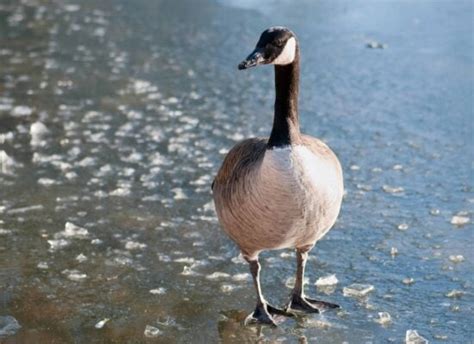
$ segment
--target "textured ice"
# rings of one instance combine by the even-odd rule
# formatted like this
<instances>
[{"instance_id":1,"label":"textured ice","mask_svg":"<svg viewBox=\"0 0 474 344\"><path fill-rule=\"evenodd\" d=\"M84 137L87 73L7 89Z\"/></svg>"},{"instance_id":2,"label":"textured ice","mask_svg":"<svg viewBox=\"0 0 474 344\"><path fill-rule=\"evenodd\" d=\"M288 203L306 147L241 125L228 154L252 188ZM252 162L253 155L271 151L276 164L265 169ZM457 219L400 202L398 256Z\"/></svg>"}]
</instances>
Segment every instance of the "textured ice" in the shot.
<instances>
[{"instance_id":1,"label":"textured ice","mask_svg":"<svg viewBox=\"0 0 474 344\"><path fill-rule=\"evenodd\" d=\"M387 325L391 323L392 319L391 320L391 315L387 312L380 312L378 313L378 317L375 321L380 324L383 325Z\"/></svg>"},{"instance_id":2,"label":"textured ice","mask_svg":"<svg viewBox=\"0 0 474 344\"><path fill-rule=\"evenodd\" d=\"M324 287L327 286L332 286L337 284L338 282L338 280L335 274L331 274L333 275L330 275L318 278L318 279L315 283L316 286Z\"/></svg>"},{"instance_id":3,"label":"textured ice","mask_svg":"<svg viewBox=\"0 0 474 344\"><path fill-rule=\"evenodd\" d=\"M343 294L344 296L355 297L362 297L374 290L374 286L366 284L363 284L355 283L343 288Z\"/></svg>"},{"instance_id":4,"label":"textured ice","mask_svg":"<svg viewBox=\"0 0 474 344\"><path fill-rule=\"evenodd\" d=\"M102 329L105 325L110 319L108 318L106 318L96 323L95 326L96 329Z\"/></svg>"},{"instance_id":5,"label":"textured ice","mask_svg":"<svg viewBox=\"0 0 474 344\"><path fill-rule=\"evenodd\" d=\"M146 325L144 333L145 337L150 338L158 337L161 333L160 329L159 329L156 327L150 325Z\"/></svg>"},{"instance_id":6,"label":"textured ice","mask_svg":"<svg viewBox=\"0 0 474 344\"><path fill-rule=\"evenodd\" d=\"M0 316L0 338L14 335L21 327L21 326L18 322L13 316L7 315L5 316Z\"/></svg>"},{"instance_id":7,"label":"textured ice","mask_svg":"<svg viewBox=\"0 0 474 344\"><path fill-rule=\"evenodd\" d=\"M315 328L323 330L327 330L331 328L333 325L327 321L322 320L311 317L307 317L303 319L304 323L304 327L307 328Z\"/></svg>"},{"instance_id":8,"label":"textured ice","mask_svg":"<svg viewBox=\"0 0 474 344\"><path fill-rule=\"evenodd\" d=\"M418 334L419 333L415 330L408 330L406 331L405 342L407 344L428 344L429 342L427 339Z\"/></svg>"}]
</instances>

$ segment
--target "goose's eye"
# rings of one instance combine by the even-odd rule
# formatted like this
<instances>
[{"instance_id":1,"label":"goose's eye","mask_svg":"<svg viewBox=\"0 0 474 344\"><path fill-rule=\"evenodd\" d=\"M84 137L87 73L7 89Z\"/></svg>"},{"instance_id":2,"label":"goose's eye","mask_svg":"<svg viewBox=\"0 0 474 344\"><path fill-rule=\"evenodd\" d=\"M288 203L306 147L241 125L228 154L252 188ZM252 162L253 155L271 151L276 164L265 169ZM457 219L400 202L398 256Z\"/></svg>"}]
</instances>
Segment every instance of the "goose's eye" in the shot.
<instances>
[{"instance_id":1,"label":"goose's eye","mask_svg":"<svg viewBox=\"0 0 474 344\"><path fill-rule=\"evenodd\" d=\"M279 41L275 41L274 44L276 46L280 48L283 47L284 43L283 41L277 40Z\"/></svg>"}]
</instances>

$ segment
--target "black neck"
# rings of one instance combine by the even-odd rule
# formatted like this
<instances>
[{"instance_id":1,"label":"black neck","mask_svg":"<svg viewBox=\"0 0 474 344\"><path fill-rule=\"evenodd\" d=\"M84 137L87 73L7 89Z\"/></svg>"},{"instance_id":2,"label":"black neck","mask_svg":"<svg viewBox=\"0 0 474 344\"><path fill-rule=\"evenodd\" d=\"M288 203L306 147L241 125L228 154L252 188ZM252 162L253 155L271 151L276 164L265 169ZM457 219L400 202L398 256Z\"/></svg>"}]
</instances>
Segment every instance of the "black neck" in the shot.
<instances>
[{"instance_id":1,"label":"black neck","mask_svg":"<svg viewBox=\"0 0 474 344\"><path fill-rule=\"evenodd\" d=\"M275 83L276 95L274 111L274 118L272 131L268 143L268 148L279 147L293 144L297 144L301 142L301 137L299 128L298 109L299 77L299 50L297 46L294 60L291 64L285 65L275 65Z\"/></svg>"}]
</instances>

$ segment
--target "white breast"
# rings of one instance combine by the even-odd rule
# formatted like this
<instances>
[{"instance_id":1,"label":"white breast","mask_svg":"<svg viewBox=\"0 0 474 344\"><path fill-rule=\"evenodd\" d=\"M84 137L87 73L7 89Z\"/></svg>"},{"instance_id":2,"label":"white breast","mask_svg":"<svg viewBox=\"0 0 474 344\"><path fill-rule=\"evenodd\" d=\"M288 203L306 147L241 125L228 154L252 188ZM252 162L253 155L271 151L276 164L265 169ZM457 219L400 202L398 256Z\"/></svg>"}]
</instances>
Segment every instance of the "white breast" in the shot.
<instances>
[{"instance_id":1,"label":"white breast","mask_svg":"<svg viewBox=\"0 0 474 344\"><path fill-rule=\"evenodd\" d=\"M313 242L323 236L333 224L338 214L342 197L342 181L335 165L330 161L313 153L309 148L302 146L291 146L269 150L265 154L261 169L260 180L260 198L273 210L275 222L286 223L287 227L280 230L287 230L292 242ZM288 228L288 222L292 223L292 228Z\"/></svg>"},{"instance_id":2,"label":"white breast","mask_svg":"<svg viewBox=\"0 0 474 344\"><path fill-rule=\"evenodd\" d=\"M303 192L301 196L304 197L315 198L317 194L330 200L338 197L340 192L340 186L341 182L335 167L330 161L316 155L309 149L305 146L299 145L297 146L287 146L283 148L277 148L267 151L262 166L262 171L265 175L264 179L271 183L275 181L285 182L300 188Z\"/></svg>"}]
</instances>

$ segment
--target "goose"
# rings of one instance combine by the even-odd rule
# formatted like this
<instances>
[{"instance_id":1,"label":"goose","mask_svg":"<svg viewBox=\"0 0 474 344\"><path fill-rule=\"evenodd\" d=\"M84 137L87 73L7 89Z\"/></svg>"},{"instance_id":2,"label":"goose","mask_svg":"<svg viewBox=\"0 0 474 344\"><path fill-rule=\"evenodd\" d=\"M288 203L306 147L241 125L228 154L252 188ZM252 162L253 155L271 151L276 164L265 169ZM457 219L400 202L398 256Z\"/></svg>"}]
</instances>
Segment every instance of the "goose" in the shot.
<instances>
[{"instance_id":1,"label":"goose","mask_svg":"<svg viewBox=\"0 0 474 344\"><path fill-rule=\"evenodd\" d=\"M343 178L341 165L335 153L319 139L300 133L298 114L298 106L300 55L298 41L294 33L286 27L270 27L262 33L252 53L237 66L239 70L266 64L274 65L276 95L272 130L269 138L249 138L235 145L227 154L212 184L212 192L218 219L223 229L239 248L243 257L249 265L257 295L256 309L247 317L245 322L276 325L274 315L292 316L298 313L318 313L322 310L340 307L335 304L308 298L304 292L304 273L309 251L333 226L339 213L343 195ZM259 255L262 251L295 248L297 265L295 283L287 306L283 309L272 306L265 300L261 288Z\"/></svg>"}]
</instances>

